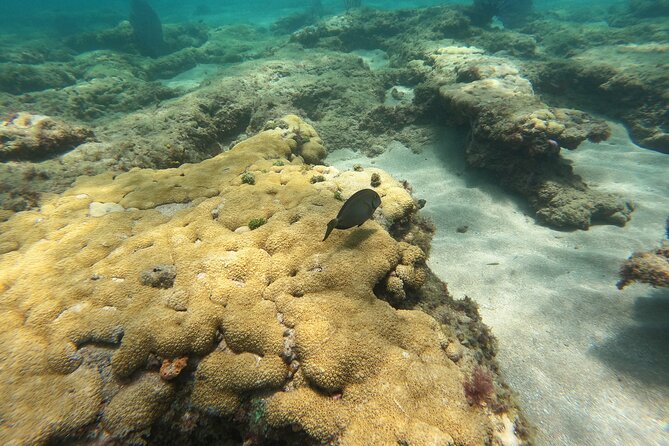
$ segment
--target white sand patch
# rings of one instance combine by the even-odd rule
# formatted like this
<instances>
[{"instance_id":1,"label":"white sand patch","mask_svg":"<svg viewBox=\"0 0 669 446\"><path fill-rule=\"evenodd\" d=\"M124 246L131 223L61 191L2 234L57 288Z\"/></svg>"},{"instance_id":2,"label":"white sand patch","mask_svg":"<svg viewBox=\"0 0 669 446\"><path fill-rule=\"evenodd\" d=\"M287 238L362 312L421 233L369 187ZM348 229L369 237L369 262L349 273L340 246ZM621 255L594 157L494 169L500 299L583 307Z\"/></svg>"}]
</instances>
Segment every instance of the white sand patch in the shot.
<instances>
[{"instance_id":1,"label":"white sand patch","mask_svg":"<svg viewBox=\"0 0 669 446\"><path fill-rule=\"evenodd\" d=\"M372 71L376 71L384 68L389 66L390 61L387 53L380 49L373 49L369 50L363 49L353 51L350 53L360 57L363 61L366 66Z\"/></svg>"},{"instance_id":2,"label":"white sand patch","mask_svg":"<svg viewBox=\"0 0 669 446\"><path fill-rule=\"evenodd\" d=\"M172 88L182 88L188 90L192 90L198 88L204 80L217 74L220 69L220 65L214 64L198 64L198 65L169 79L160 80L161 83L166 86Z\"/></svg>"},{"instance_id":3,"label":"white sand patch","mask_svg":"<svg viewBox=\"0 0 669 446\"><path fill-rule=\"evenodd\" d=\"M466 170L462 137L446 131L440 139L440 147L428 147L419 155L397 143L375 160L345 150L331 154L327 161L342 170L357 164L379 167L412 184L416 197L428 200L423 212L432 218L438 228L428 264L458 299L468 295L480 304L482 316L499 340L498 358L507 381L517 391L528 418L538 430L538 445L669 445L669 292L635 284L619 292L615 286L620 263L636 250L653 248L661 239L669 209L669 156L633 146L622 127L613 123L614 134L610 141L599 144L585 143L575 151L564 155L574 162L575 171L600 190L618 192L635 201L638 207L626 227L596 226L587 231L559 232L536 224L523 200L512 196L482 174ZM470 229L462 234L455 230L465 224Z\"/></svg>"}]
</instances>

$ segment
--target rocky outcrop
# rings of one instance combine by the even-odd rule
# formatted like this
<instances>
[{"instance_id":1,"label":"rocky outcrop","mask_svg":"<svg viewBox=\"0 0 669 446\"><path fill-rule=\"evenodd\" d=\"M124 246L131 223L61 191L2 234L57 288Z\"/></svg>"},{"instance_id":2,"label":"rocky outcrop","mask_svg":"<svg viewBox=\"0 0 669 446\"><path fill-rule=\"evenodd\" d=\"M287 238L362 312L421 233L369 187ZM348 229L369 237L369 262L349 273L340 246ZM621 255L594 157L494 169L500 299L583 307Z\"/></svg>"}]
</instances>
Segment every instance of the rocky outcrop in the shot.
<instances>
[{"instance_id":1,"label":"rocky outcrop","mask_svg":"<svg viewBox=\"0 0 669 446\"><path fill-rule=\"evenodd\" d=\"M451 46L438 49L432 55L432 82L439 87L439 96L449 115L470 128L470 137L466 149L466 158L469 165L491 171L502 184L525 196L534 208L539 219L550 226L567 229L586 229L593 224L609 224L624 225L629 219L634 206L620 197L592 190L559 155L562 148L572 150L586 139L596 142L609 138L609 129L605 123L577 110L551 108L534 95L531 83L521 75L519 69L506 59L485 55L482 50L472 47Z\"/></svg>"},{"instance_id":2,"label":"rocky outcrop","mask_svg":"<svg viewBox=\"0 0 669 446\"><path fill-rule=\"evenodd\" d=\"M70 125L64 122L47 116L25 113L19 113L0 123L0 161L17 160L28 160L37 161L46 159L72 149L90 139L94 136L92 131L84 127Z\"/></svg>"}]
</instances>

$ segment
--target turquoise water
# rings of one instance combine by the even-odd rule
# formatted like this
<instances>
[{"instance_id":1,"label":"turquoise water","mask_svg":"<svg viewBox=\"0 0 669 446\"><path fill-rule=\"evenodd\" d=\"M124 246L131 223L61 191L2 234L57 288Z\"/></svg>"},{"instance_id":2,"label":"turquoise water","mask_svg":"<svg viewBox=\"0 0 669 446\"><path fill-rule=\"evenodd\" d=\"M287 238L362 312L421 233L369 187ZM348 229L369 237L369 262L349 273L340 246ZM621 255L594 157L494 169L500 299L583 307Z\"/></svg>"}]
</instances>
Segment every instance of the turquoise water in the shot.
<instances>
[{"instance_id":1,"label":"turquoise water","mask_svg":"<svg viewBox=\"0 0 669 446\"><path fill-rule=\"evenodd\" d=\"M18 7L8 4L3 7L3 14L0 18L4 34L23 29L32 29L32 32L49 31L62 32L65 27L69 33L84 26L90 27L105 26L126 18L129 10L127 0L113 0L101 3L71 0L55 2L45 0L29 2ZM266 24L288 14L302 11L309 1L278 1L272 2L261 0L213 2L204 0L187 2L179 1L155 1L151 4L166 22L180 22L192 20L203 20L209 23L245 23ZM534 7L540 11L562 9L589 10L595 16L604 9L614 6L624 6L625 2L621 0L604 0L585 4L577 1L568 0L559 2L545 1L534 1ZM373 8L391 9L414 8L454 4L467 4L467 1L433 1L429 0L373 1L367 0L364 5ZM326 11L333 13L342 12L344 1L325 0L321 2ZM595 22L597 17L591 17Z\"/></svg>"},{"instance_id":2,"label":"turquoise water","mask_svg":"<svg viewBox=\"0 0 669 446\"><path fill-rule=\"evenodd\" d=\"M0 321L0 444L365 445L669 445L669 95L669 4L666 0L552 1L544 0L410 1L340 1L70 0L15 3L0 1ZM336 224L338 211L356 190L377 190L382 202L350 204L357 227Z\"/></svg>"}]
</instances>

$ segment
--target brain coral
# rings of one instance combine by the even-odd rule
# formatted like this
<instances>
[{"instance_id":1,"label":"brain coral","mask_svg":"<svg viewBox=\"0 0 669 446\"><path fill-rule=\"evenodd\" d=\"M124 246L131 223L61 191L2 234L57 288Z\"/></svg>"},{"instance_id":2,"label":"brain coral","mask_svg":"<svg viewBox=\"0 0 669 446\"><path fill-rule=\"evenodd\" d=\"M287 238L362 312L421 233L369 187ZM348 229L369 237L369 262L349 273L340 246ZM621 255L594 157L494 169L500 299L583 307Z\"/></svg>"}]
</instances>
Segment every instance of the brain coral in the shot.
<instances>
[{"instance_id":1,"label":"brain coral","mask_svg":"<svg viewBox=\"0 0 669 446\"><path fill-rule=\"evenodd\" d=\"M164 170L135 170L115 176L81 177L70 190L44 201L39 209L17 213L0 225L0 314L4 328L0 333L0 443L5 444L44 444L61 439L89 438L137 444L162 420L173 431L189 432L209 417L220 423L254 423L253 439L284 432L310 442L348 444L477 445L494 443L501 418L486 407L468 405L462 386L478 352L456 356L447 352L466 350L452 330L420 310L397 310L373 292L393 277L393 294L417 289L426 281L425 255L419 247L393 239L386 228L417 210L411 197L402 185L380 170L339 173L335 168L305 165L299 155L303 141L294 128L310 128L295 116L276 126L242 142L229 151L199 164ZM369 183L372 172L383 177L377 190L383 199L377 218L353 230L335 231L326 242L321 242L327 222L340 208L335 191L347 196ZM160 365L177 359L186 366L170 381L160 378ZM265 218L267 223L251 231L246 225L252 218ZM168 280L149 280L146 273L168 273ZM256 178L255 184L242 183L241 176L250 171ZM323 175L325 182L310 183L314 174ZM308 142L319 142L314 131ZM313 157L322 151L309 147Z\"/></svg>"}]
</instances>

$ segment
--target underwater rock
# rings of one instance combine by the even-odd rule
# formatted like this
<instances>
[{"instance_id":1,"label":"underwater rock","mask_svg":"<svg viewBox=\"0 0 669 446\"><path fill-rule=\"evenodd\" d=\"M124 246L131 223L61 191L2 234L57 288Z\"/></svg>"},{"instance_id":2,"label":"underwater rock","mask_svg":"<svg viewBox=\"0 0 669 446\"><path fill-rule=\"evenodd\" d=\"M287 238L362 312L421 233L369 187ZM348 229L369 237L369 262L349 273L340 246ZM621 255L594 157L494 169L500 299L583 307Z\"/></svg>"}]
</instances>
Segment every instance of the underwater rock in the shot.
<instances>
[{"instance_id":1,"label":"underwater rock","mask_svg":"<svg viewBox=\"0 0 669 446\"><path fill-rule=\"evenodd\" d=\"M527 21L528 17L532 12L532 0L474 0L472 5L466 9L468 15L471 19L473 24L477 26L488 26L494 17L498 17L503 23L505 27L516 27L521 25Z\"/></svg>"},{"instance_id":2,"label":"underwater rock","mask_svg":"<svg viewBox=\"0 0 669 446\"><path fill-rule=\"evenodd\" d=\"M451 7L435 7L429 8L394 10L354 9L343 15L339 15L328 18L312 26L304 27L291 35L291 41L297 42L307 47L323 47L341 51L378 48L395 52L411 52L410 46L417 41L416 33L425 38L441 39L447 36L453 38L470 34L470 21L462 11Z\"/></svg>"},{"instance_id":3,"label":"underwater rock","mask_svg":"<svg viewBox=\"0 0 669 446\"><path fill-rule=\"evenodd\" d=\"M49 173L49 181L39 177L17 184L23 166L0 165L0 182L10 189L11 197L0 186L0 208L18 210L32 206L36 201L36 195L43 192L62 192L78 176L110 171L120 172L136 167L166 168L201 161L225 150L241 135L260 131L266 122L297 110L304 110L319 126L319 139L311 138L309 127L300 128L299 154L314 165L325 156L324 141L330 150L345 147L362 149L384 147L394 138L413 148L424 141L413 130L409 135L401 126L415 110L410 107L367 114L380 100L377 93L385 89L382 78L372 75L355 55L331 53L324 59L319 51L309 51L303 60L291 60L291 49L280 60L250 61L237 65L223 76L204 81L196 91L170 101L164 100L182 93L159 83L144 80L163 70L171 70L179 64L162 66L165 61L187 56L194 49L190 48L158 59L143 59L139 66L134 59L111 52L91 52L78 56L83 70L82 81L70 87L31 94L32 107L69 120L95 121L97 138L102 142L83 144L62 159L64 164L50 162L36 168ZM393 122L374 128L375 133L387 129L388 133L373 134L360 127L361 115L373 117L373 123L381 125L383 117L392 117ZM21 106L23 99L7 95L6 112ZM217 57L210 41L202 50ZM322 76L312 76L315 71L328 73ZM214 33L229 33L233 30L219 30Z\"/></svg>"},{"instance_id":4,"label":"underwater rock","mask_svg":"<svg viewBox=\"0 0 669 446\"><path fill-rule=\"evenodd\" d=\"M566 59L552 60L535 67L536 84L544 94L557 95L562 98L567 97L588 108L622 120L636 143L643 147L669 154L669 117L667 113L669 106L669 96L665 95L669 88L669 79L663 64L669 57L669 44L650 43L649 44L619 44L603 45L583 50ZM613 42L620 38L614 34L608 37Z\"/></svg>"},{"instance_id":5,"label":"underwater rock","mask_svg":"<svg viewBox=\"0 0 669 446\"><path fill-rule=\"evenodd\" d=\"M423 248L392 238L387 230L416 213L416 204L403 185L379 169L370 169L383 179L377 191L384 201L379 217L360 228L330 236L338 243L322 244L322 228L342 204L333 195L337 190L347 195L368 185L370 172L340 172L330 167L305 165L295 153L299 149L298 134L307 124L293 116L206 161L165 170L135 169L125 173L80 177L69 191L47 197L39 209L17 213L0 225L0 312L5 328L0 334L0 358L14 358L5 365L0 392L14 396L0 400L3 443L46 444L63 439L127 444L166 438L238 439L251 429L259 440L295 438L296 444L336 442L355 446L364 438L374 438L378 444L432 444L433 440L470 445L492 443L505 415L520 432L523 422L496 375L493 390L506 406L498 413L468 404L463 385L477 363L495 371L493 343L472 305L452 300L443 284L428 276ZM441 323L419 309L396 309L374 294L389 274L401 280L405 306L428 290L440 305ZM174 265L180 274L170 289L142 285L141 271L163 264ZM159 373L162 358L190 358L177 379L166 381ZM93 218L87 215L91 202L116 203L127 210ZM155 209L162 204L187 202L193 204L168 215ZM267 222L256 230L237 233L235 229L260 216ZM246 171L255 173L256 185L243 185L239 176ZM310 183L313 175L322 175L326 181ZM444 351L458 352L455 364Z\"/></svg>"},{"instance_id":6,"label":"underwater rock","mask_svg":"<svg viewBox=\"0 0 669 446\"><path fill-rule=\"evenodd\" d=\"M665 16L669 16L669 0L629 0L628 3L629 13L636 17L649 18L653 18Z\"/></svg>"},{"instance_id":7,"label":"underwater rock","mask_svg":"<svg viewBox=\"0 0 669 446\"><path fill-rule=\"evenodd\" d=\"M320 13L315 10L309 10L296 13L277 19L270 27L271 31L277 34L289 34L305 26L314 24L320 17Z\"/></svg>"},{"instance_id":8,"label":"underwater rock","mask_svg":"<svg viewBox=\"0 0 669 446\"><path fill-rule=\"evenodd\" d=\"M549 107L536 96L529 81L520 75L519 69L506 59L486 55L479 48L451 46L439 49L432 54L434 66L433 82L439 86L439 95L450 116L471 127L471 138L466 148L466 160L469 165L494 172L502 184L526 196L534 208L539 219L548 225L560 228L574 228L585 229L594 224L607 224L624 225L629 219L635 205L620 197L591 190L587 185L560 156L561 148L573 150L584 140L598 142L609 138L609 129L605 122L593 118L582 111Z\"/></svg>"},{"instance_id":9,"label":"underwater rock","mask_svg":"<svg viewBox=\"0 0 669 446\"><path fill-rule=\"evenodd\" d=\"M619 274L621 279L616 284L618 289L622 289L628 285L634 282L646 283L654 287L669 287L669 241L669 217L666 221L665 232L665 237L660 248L645 252L636 252L621 266Z\"/></svg>"},{"instance_id":10,"label":"underwater rock","mask_svg":"<svg viewBox=\"0 0 669 446\"><path fill-rule=\"evenodd\" d=\"M93 31L79 33L66 37L64 40L65 45L81 53L91 51L105 49L128 53L134 51L134 37L132 25L127 21L123 21L116 26Z\"/></svg>"},{"instance_id":11,"label":"underwater rock","mask_svg":"<svg viewBox=\"0 0 669 446\"><path fill-rule=\"evenodd\" d=\"M93 31L79 33L68 37L63 41L68 47L82 53L87 51L104 50L112 50L124 53L136 53L136 38L132 24L128 21L123 21L114 27ZM190 47L195 48L202 46L208 39L207 26L202 23L180 23L167 25L163 27L164 34L163 53L172 52ZM198 60L206 61L207 57L204 53L198 53Z\"/></svg>"},{"instance_id":12,"label":"underwater rock","mask_svg":"<svg viewBox=\"0 0 669 446\"><path fill-rule=\"evenodd\" d=\"M37 65L27 64L4 63L0 65L0 92L7 92L15 95L30 92L62 88L76 83L76 71L69 65L58 63L46 63Z\"/></svg>"},{"instance_id":13,"label":"underwater rock","mask_svg":"<svg viewBox=\"0 0 669 446\"><path fill-rule=\"evenodd\" d=\"M646 283L655 287L669 287L669 245L652 251L633 254L622 266L620 272L621 279L617 284L618 289L622 289L633 282Z\"/></svg>"},{"instance_id":14,"label":"underwater rock","mask_svg":"<svg viewBox=\"0 0 669 446\"><path fill-rule=\"evenodd\" d=\"M94 137L93 131L79 126L72 126L48 116L30 114L25 112L21 112L8 118L0 123L0 161L15 160L42 160L72 149L76 146Z\"/></svg>"}]
</instances>

